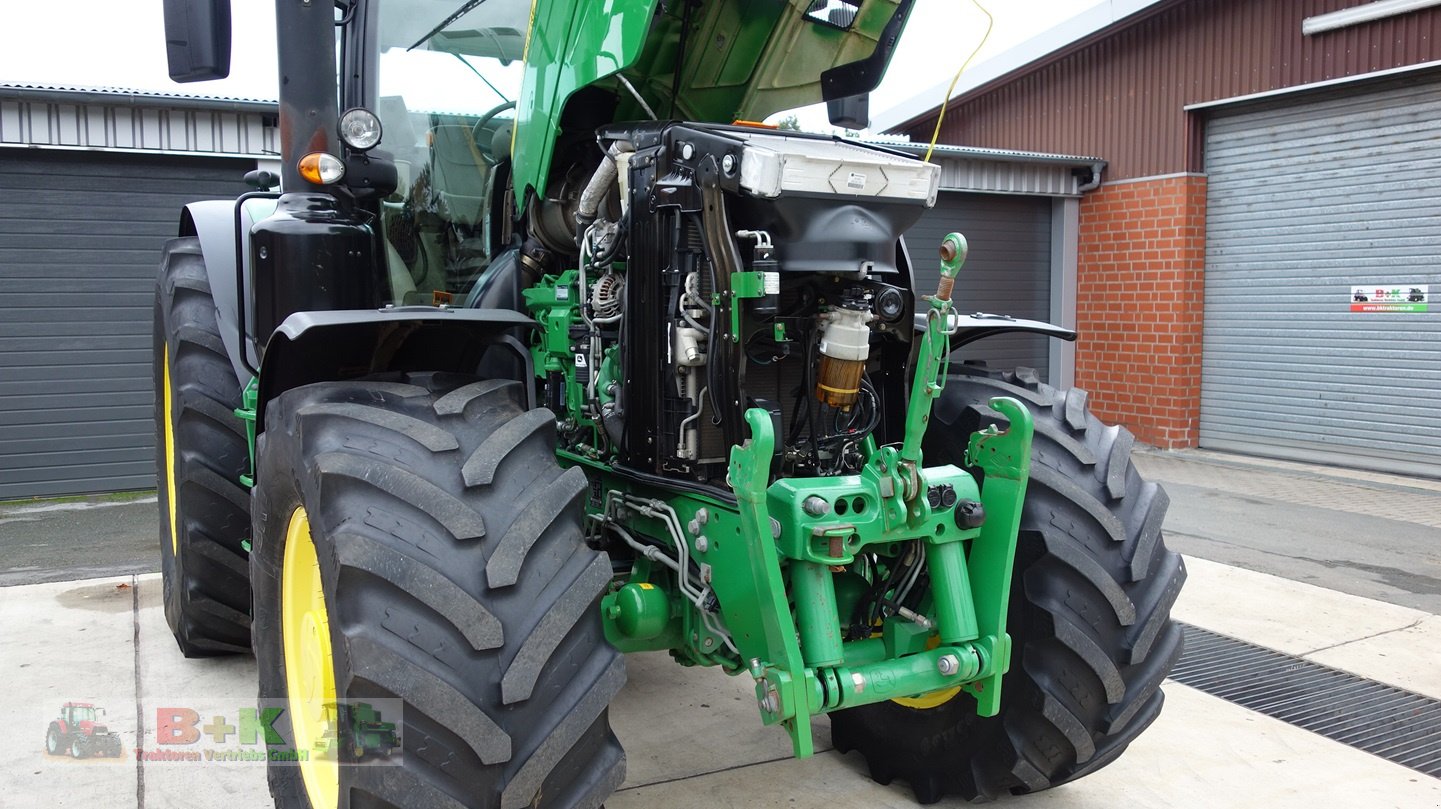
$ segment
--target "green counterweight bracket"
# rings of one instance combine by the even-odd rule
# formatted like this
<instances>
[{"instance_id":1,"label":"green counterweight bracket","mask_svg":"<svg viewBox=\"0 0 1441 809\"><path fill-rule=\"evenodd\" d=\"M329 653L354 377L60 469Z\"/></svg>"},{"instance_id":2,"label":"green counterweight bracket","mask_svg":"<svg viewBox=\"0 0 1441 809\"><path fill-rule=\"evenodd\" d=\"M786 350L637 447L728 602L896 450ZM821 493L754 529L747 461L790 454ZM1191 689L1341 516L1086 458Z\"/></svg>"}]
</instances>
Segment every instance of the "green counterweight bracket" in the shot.
<instances>
[{"instance_id":1,"label":"green counterweight bracket","mask_svg":"<svg viewBox=\"0 0 1441 809\"><path fill-rule=\"evenodd\" d=\"M1002 677L1009 667L1011 644L1006 623L1017 538L1029 474L1032 438L1034 429L1032 416L1024 405L1010 396L990 399L989 406L1009 419L1009 428L1002 433L994 425L972 435L967 452L967 465L980 468L985 473L980 495L984 521L971 549L969 571L972 592L977 606L976 625L982 642L992 644L995 663L990 675L967 686L976 698L980 716L994 716L999 711Z\"/></svg>"}]
</instances>

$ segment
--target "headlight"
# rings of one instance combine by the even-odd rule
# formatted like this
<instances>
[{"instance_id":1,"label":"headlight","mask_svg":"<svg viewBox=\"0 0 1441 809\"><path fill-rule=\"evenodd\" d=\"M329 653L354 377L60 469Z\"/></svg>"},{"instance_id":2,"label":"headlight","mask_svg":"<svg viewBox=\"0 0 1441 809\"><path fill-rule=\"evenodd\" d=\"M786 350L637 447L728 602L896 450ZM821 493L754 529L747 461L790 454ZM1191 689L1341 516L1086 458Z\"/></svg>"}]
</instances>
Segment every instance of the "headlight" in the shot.
<instances>
[{"instance_id":1,"label":"headlight","mask_svg":"<svg viewBox=\"0 0 1441 809\"><path fill-rule=\"evenodd\" d=\"M322 185L328 185L336 183L344 176L345 170L344 164L335 156L325 153L317 152L305 155L299 162L298 170L302 177L313 184Z\"/></svg>"},{"instance_id":2,"label":"headlight","mask_svg":"<svg viewBox=\"0 0 1441 809\"><path fill-rule=\"evenodd\" d=\"M339 122L339 136L346 145L357 151L366 151L377 145L381 140L382 128L378 117L372 112L363 108L353 108L343 113Z\"/></svg>"}]
</instances>

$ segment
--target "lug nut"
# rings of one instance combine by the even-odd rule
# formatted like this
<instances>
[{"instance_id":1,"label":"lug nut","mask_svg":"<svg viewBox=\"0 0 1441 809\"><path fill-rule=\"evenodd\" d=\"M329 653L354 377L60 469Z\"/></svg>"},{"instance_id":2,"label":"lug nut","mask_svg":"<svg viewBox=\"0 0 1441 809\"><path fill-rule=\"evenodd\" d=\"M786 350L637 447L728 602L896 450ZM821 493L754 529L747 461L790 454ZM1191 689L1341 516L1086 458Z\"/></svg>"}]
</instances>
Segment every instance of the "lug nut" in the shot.
<instances>
[{"instance_id":1,"label":"lug nut","mask_svg":"<svg viewBox=\"0 0 1441 809\"><path fill-rule=\"evenodd\" d=\"M954 655L948 654L939 658L937 662L938 672L944 676L951 676L956 674L959 669L959 661Z\"/></svg>"}]
</instances>

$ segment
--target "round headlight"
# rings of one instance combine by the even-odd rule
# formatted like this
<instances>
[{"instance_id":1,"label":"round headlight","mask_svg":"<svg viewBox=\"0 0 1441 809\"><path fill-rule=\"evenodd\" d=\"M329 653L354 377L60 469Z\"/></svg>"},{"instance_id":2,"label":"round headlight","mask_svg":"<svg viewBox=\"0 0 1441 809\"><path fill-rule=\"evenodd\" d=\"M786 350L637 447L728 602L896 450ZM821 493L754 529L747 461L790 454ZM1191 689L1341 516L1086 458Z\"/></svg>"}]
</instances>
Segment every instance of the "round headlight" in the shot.
<instances>
[{"instance_id":1,"label":"round headlight","mask_svg":"<svg viewBox=\"0 0 1441 809\"><path fill-rule=\"evenodd\" d=\"M363 108L353 108L343 113L339 122L339 136L345 144L356 151L366 151L380 143L382 133L381 123L375 113Z\"/></svg>"}]
</instances>

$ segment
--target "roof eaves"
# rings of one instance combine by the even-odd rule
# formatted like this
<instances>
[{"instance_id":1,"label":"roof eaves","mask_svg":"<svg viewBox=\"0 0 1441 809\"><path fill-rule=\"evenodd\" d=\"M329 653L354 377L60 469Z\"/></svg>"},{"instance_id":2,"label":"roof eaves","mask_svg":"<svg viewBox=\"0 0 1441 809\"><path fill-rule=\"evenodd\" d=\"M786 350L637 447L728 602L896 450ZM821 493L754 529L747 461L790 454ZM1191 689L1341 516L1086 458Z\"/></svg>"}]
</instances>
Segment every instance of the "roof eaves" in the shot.
<instances>
[{"instance_id":1,"label":"roof eaves","mask_svg":"<svg viewBox=\"0 0 1441 809\"><path fill-rule=\"evenodd\" d=\"M200 96L112 87L86 87L24 83L0 82L0 98L5 98L67 104L97 104L152 108L196 109L260 113L275 113L278 109L278 102L273 100L231 97Z\"/></svg>"},{"instance_id":2,"label":"roof eaves","mask_svg":"<svg viewBox=\"0 0 1441 809\"><path fill-rule=\"evenodd\" d=\"M952 107L1037 70L1095 42L1187 0L1107 0L964 72L954 92L943 104L926 103L925 99L933 99L945 93L949 86L947 80L878 115L881 120L895 117L895 122L878 124L885 133L901 132L935 116L941 106Z\"/></svg>"}]
</instances>

